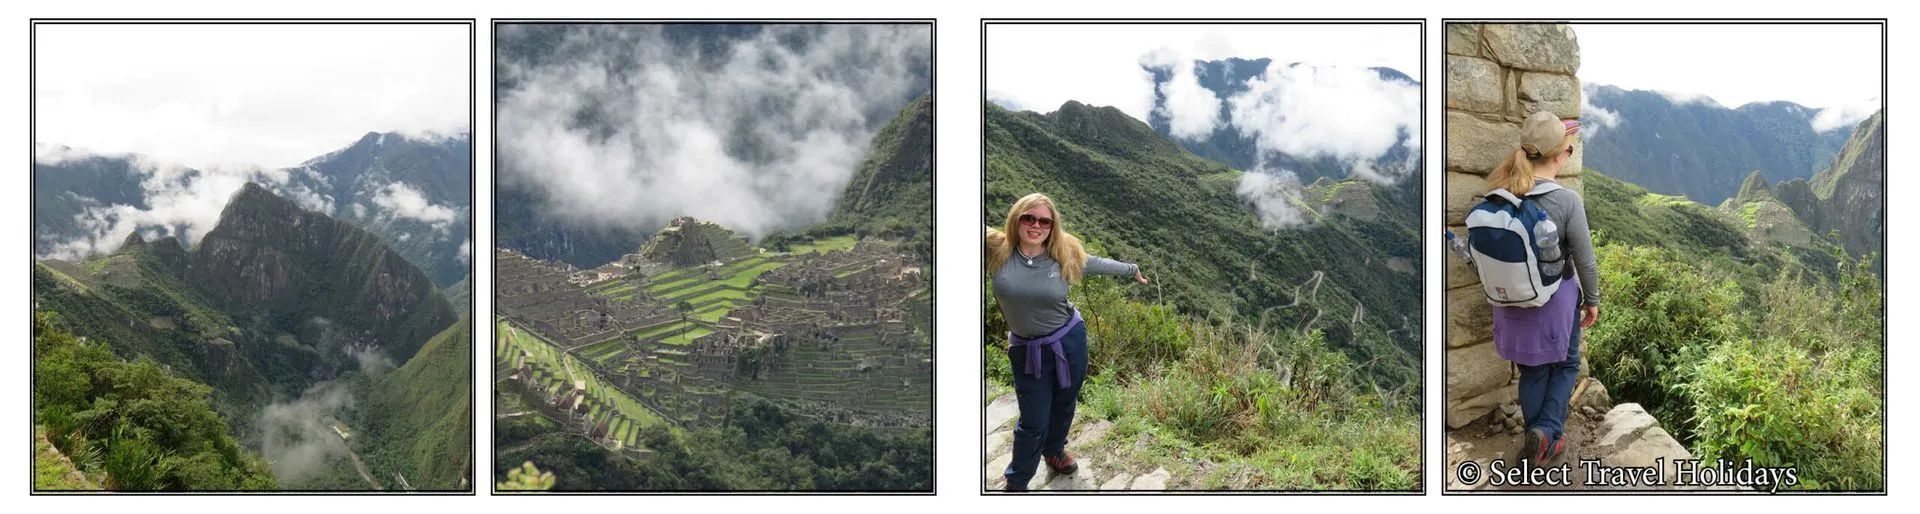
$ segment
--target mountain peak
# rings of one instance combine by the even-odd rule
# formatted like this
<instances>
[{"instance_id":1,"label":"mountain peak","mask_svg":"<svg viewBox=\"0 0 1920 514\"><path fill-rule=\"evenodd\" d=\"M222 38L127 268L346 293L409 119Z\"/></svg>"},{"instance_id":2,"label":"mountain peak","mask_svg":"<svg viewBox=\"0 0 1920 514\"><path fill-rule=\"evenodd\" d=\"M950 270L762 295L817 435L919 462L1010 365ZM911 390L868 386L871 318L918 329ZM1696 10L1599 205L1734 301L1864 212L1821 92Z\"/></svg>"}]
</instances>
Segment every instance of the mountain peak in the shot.
<instances>
[{"instance_id":1,"label":"mountain peak","mask_svg":"<svg viewBox=\"0 0 1920 514\"><path fill-rule=\"evenodd\" d=\"M1057 110L1042 116L1052 123L1058 133L1078 142L1113 152L1117 155L1133 155L1140 152L1179 151L1178 145L1162 136L1144 121L1132 117L1120 109L1110 106L1093 106L1069 99Z\"/></svg>"},{"instance_id":2,"label":"mountain peak","mask_svg":"<svg viewBox=\"0 0 1920 514\"><path fill-rule=\"evenodd\" d=\"M754 249L731 231L714 223L701 221L691 216L683 216L674 219L641 248L640 254L649 261L669 264L678 267L700 266L717 261L725 261L752 256Z\"/></svg>"},{"instance_id":3,"label":"mountain peak","mask_svg":"<svg viewBox=\"0 0 1920 514\"><path fill-rule=\"evenodd\" d=\"M1750 172L1744 180L1736 196L1736 201L1743 202L1770 197L1769 186L1761 170L1756 169Z\"/></svg>"}]
</instances>

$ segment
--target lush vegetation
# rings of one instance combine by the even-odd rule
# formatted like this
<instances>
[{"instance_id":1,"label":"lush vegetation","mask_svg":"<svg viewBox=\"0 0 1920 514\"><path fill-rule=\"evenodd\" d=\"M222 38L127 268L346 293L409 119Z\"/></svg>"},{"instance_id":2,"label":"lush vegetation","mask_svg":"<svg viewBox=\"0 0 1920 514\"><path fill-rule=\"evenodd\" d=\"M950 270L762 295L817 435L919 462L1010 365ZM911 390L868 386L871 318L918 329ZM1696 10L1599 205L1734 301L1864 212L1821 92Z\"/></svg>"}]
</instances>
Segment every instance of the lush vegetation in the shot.
<instances>
[{"instance_id":1,"label":"lush vegetation","mask_svg":"<svg viewBox=\"0 0 1920 514\"><path fill-rule=\"evenodd\" d=\"M397 369L363 380L365 404L357 413L362 434L357 450L377 469L391 470L405 477L408 484L417 490L465 490L473 451L471 366L461 365L472 361L472 323L470 317L462 320L433 338L412 358Z\"/></svg>"},{"instance_id":2,"label":"lush vegetation","mask_svg":"<svg viewBox=\"0 0 1920 514\"><path fill-rule=\"evenodd\" d=\"M649 450L635 454L611 452L575 434L555 432L551 421L539 416L521 416L496 422L496 476L506 480L517 463L530 462L555 476L554 491L652 490L807 491L931 491L933 448L930 428L888 431L825 422L796 416L790 410L764 400L742 397L723 425L698 431L650 430L643 433L641 446Z\"/></svg>"},{"instance_id":3,"label":"lush vegetation","mask_svg":"<svg viewBox=\"0 0 1920 514\"><path fill-rule=\"evenodd\" d=\"M189 250L170 237L148 242L132 236L116 253L78 262L42 260L33 269L36 308L60 312L62 329L99 347L104 356L133 362L116 377L135 387L168 387L153 394L206 405L217 424L174 412L145 424L113 421L146 397L100 384L84 391L83 406L39 413L76 400L62 396L50 404L41 394L78 394L35 379L36 412L54 444L90 474L93 451L105 452L114 447L80 445L69 451L67 437L133 441L101 455L140 462L140 452L150 449L165 466L149 465L150 475L129 474L100 482L108 488L217 490L286 487L306 489L361 489L370 479L356 475L342 446L327 447L324 455L290 465L304 472L256 479L224 468L244 465L224 446L237 439L275 459L274 471L284 473L290 461L275 454L279 442L314 442L296 430L339 421L366 432L347 445L366 457L377 482L404 475L416 489L456 489L469 471L471 402L470 330L445 332L458 318L428 277L368 232L296 206L250 184L223 210L221 222L199 247ZM316 389L343 390L359 401L319 407L304 401ZM290 416L267 419L275 405ZM408 360L400 370L388 369L395 360ZM196 455L216 455L225 460L213 461Z\"/></svg>"},{"instance_id":4,"label":"lush vegetation","mask_svg":"<svg viewBox=\"0 0 1920 514\"><path fill-rule=\"evenodd\" d=\"M851 227L854 233L864 236L870 235L905 241L907 249L925 262L931 262L933 215L933 103L931 95L923 95L908 105L873 137L867 156L857 169L838 201L830 223Z\"/></svg>"},{"instance_id":5,"label":"lush vegetation","mask_svg":"<svg viewBox=\"0 0 1920 514\"><path fill-rule=\"evenodd\" d=\"M258 490L275 488L275 481L264 461L243 448L229 433L225 420L209 405L210 388L176 376L152 360L124 361L115 356L106 344L75 336L53 311L36 311L34 323L34 424L60 453L68 457L74 467L109 490L135 491L222 490Z\"/></svg>"},{"instance_id":6,"label":"lush vegetation","mask_svg":"<svg viewBox=\"0 0 1920 514\"><path fill-rule=\"evenodd\" d=\"M1303 334L1185 316L1168 305L1128 300L1112 281L1090 280L1070 293L1088 318L1090 350L1089 379L1082 394L1079 423L1105 418L1115 424L1100 447L1107 467L1134 464L1196 474L1192 488L1314 490L1405 490L1419 488L1419 401L1414 383L1380 383L1363 371L1365 365L1329 348L1319 330ZM986 347L989 381L1006 385L1013 374L1005 351L1005 323L988 294Z\"/></svg>"},{"instance_id":7,"label":"lush vegetation","mask_svg":"<svg viewBox=\"0 0 1920 514\"><path fill-rule=\"evenodd\" d=\"M1194 155L1116 109L1069 102L1053 113L1012 112L990 104L986 106L987 168L982 223L995 228L1005 220L1006 208L1023 195L1042 191L1058 203L1066 228L1095 245L1100 255L1140 263L1155 283L1132 291L1133 298L1168 305L1190 316L1278 332L1320 330L1326 343L1360 362L1372 362L1363 372L1384 383L1410 384L1417 395L1420 357L1418 250L1419 188L1351 182L1342 187L1362 187L1377 211L1364 218L1309 214L1313 223L1277 230L1265 229L1252 206L1234 192L1240 172ZM1413 264L1399 272L1388 266L1395 259ZM1365 312L1353 323L1356 310Z\"/></svg>"},{"instance_id":8,"label":"lush vegetation","mask_svg":"<svg viewBox=\"0 0 1920 514\"><path fill-rule=\"evenodd\" d=\"M1875 255L1850 256L1830 237L1793 245L1742 235L1741 203L1714 209L1651 193L1598 174L1587 175L1587 206L1597 228L1603 301L1601 322L1588 333L1586 351L1593 374L1607 384L1616 400L1640 402L1699 458L1753 459L1757 465L1798 467L1803 489L1884 490L1883 462L1885 391L1883 281L1873 273ZM1742 202L1774 201L1757 195Z\"/></svg>"}]
</instances>

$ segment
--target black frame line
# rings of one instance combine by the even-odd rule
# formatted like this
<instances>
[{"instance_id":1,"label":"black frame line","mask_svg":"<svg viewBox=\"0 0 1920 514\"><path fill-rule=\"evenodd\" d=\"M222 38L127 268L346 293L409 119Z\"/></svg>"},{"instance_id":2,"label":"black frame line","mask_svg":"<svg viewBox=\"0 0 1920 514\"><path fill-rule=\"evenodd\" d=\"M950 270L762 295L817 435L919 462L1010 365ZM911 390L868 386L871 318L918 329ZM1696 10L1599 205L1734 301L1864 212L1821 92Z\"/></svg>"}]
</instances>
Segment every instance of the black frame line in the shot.
<instances>
[{"instance_id":1,"label":"black frame line","mask_svg":"<svg viewBox=\"0 0 1920 514\"><path fill-rule=\"evenodd\" d=\"M490 497L598 496L813 496L844 497L879 496L935 496L938 489L938 360L938 236L937 222L938 216L938 68L937 19L929 18L667 18L660 19L492 18L489 29L496 33L500 25L660 25L677 24L912 25L926 25L929 30L929 55L928 96L934 102L931 134L934 138L930 154L930 174L932 199L929 221L935 232L928 267L935 275L929 282L930 306L929 331L933 391L929 399L930 412L929 427L933 458L929 467L929 489L922 491L848 490L842 491L739 490L733 491L671 490L502 492L493 483L489 470ZM499 174L498 123L499 82L497 76L492 81L489 100L492 179L496 185ZM490 67L497 73L499 64L497 39L490 38ZM490 255L497 248L498 238L489 242L488 259L497 274L497 264ZM489 312L488 332L493 338L493 318L498 316L498 312ZM489 372L496 382L498 378L489 353ZM490 447L494 436L494 424L489 420L488 432ZM497 227L497 208L490 211L492 225ZM497 282L488 294L491 299L498 289ZM489 194L497 200L498 190L496 186Z\"/></svg>"},{"instance_id":2,"label":"black frame line","mask_svg":"<svg viewBox=\"0 0 1920 514\"><path fill-rule=\"evenodd\" d=\"M1442 29L1452 24L1609 25L1874 25L1880 26L1881 80L1881 108L1883 119L1888 108L1888 18L1878 18L1579 18L1557 19L1442 18ZM1440 495L1448 496L1753 496L1757 491L1730 492L1666 490L1513 490L1481 491L1448 489L1444 483L1455 470L1443 469L1437 477L1441 480ZM1882 450L1881 469L1884 476L1889 466L1886 440L1888 435L1886 409L1888 380L1886 376L1889 327L1883 322L1890 312L1884 298L1887 277L1893 273L1892 266L1887 266L1881 277L1883 292L1882 321ZM1772 494L1806 496L1887 496L1888 489L1876 490L1783 490ZM1888 236L1891 231L1883 225L1881 250L1877 260L1887 262ZM1446 125L1442 122L1442 190L1445 190L1445 150ZM1442 331L1442 373L1446 370L1446 341L1448 334ZM1883 214L1887 206L1887 184L1883 175L1881 207ZM1438 245L1433 252L1440 260L1449 258L1444 245ZM1442 312L1446 314L1448 301L1443 277L1441 300ZM1444 40L1442 54L1442 74L1446 73ZM1446 220L1443 206L1439 228L1445 228ZM1447 401L1447 386L1443 383L1441 401ZM1889 141L1883 125L1882 148ZM1443 98L1447 90L1444 81L1441 86ZM1444 457L1439 461L1442 468L1447 467Z\"/></svg>"},{"instance_id":3,"label":"black frame line","mask_svg":"<svg viewBox=\"0 0 1920 514\"><path fill-rule=\"evenodd\" d=\"M1427 20L1423 18L1300 18L1274 19L1156 18L982 18L980 37L980 107L983 114L980 120L980 180L983 205L986 199L987 158L985 105L990 101L987 97L987 50L988 28L993 25L1379 25L1416 25L1420 28L1419 65L1418 79L1421 87L1420 134L1423 150L1421 177L1417 179L1420 190L1420 211L1423 224L1427 215L1426 158L1429 146L1425 142L1427 135ZM1428 469L1426 439L1428 426L1427 413L1426 361L1424 345L1428 303L1423 301L1421 309L1423 349L1419 354L1421 362L1420 432L1416 487L1410 490L1180 490L1158 491L1034 491L1025 494L1072 496L1150 495L1155 496L1271 496L1282 495L1365 496L1424 496L1427 492ZM980 437L975 439L984 463L985 452L987 388L983 379L980 388ZM989 477L983 464L978 487L983 496L1021 496L1013 494L1002 495L985 488ZM993 349L983 345L979 357L981 371L985 372L987 352ZM1420 265L1420 281L1423 297L1427 276L1427 265ZM984 277L985 256L983 252L977 267ZM983 324L985 315L983 310L980 316Z\"/></svg>"},{"instance_id":4,"label":"black frame line","mask_svg":"<svg viewBox=\"0 0 1920 514\"><path fill-rule=\"evenodd\" d=\"M29 20L29 72L28 76L29 108L29 152L29 194L33 191L35 181L31 172L34 162L35 130L37 115L34 87L37 74L37 25L48 25L463 25L467 27L468 99L469 167L469 202L477 200L477 166L477 146L471 145L471 135L477 123L477 69L475 64L478 23L475 18L326 18L314 19L280 18L35 18ZM439 496L478 496L478 488L474 486L479 475L474 466L478 452L478 438L474 436L469 443L468 464L468 488L464 490L410 491L340 491L318 490L231 491L42 491L34 489L31 482L27 484L31 496L80 496L103 495L136 496L375 496L416 495ZM477 355L476 344L469 344L468 377L469 382L478 377L471 365ZM477 239L477 227L470 212L468 240ZM478 267L469 262L469 282L476 282ZM37 213L30 197L30 223L37 227ZM468 313L477 310L477 297L469 294ZM477 415L477 396L469 395L469 410ZM29 286L27 293L30 318L35 291ZM36 261L29 243L29 278ZM32 401L29 397L28 421L30 430L33 424ZM32 345L26 345L30 370L33 366ZM28 392L32 391L33 380L31 371L27 376ZM29 445L29 474L32 470L33 447ZM26 327L31 341L33 329L30 321Z\"/></svg>"}]
</instances>

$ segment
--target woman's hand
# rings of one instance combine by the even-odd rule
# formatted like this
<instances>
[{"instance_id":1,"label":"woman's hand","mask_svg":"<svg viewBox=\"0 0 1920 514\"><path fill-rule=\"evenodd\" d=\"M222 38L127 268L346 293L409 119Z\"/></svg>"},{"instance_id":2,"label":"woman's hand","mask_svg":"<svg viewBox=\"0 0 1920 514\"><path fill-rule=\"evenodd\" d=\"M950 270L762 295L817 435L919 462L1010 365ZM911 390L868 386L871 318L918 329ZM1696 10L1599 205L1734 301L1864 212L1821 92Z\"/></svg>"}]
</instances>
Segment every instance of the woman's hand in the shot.
<instances>
[{"instance_id":1,"label":"woman's hand","mask_svg":"<svg viewBox=\"0 0 1920 514\"><path fill-rule=\"evenodd\" d=\"M1137 282L1141 284L1147 284L1149 281L1140 270L1139 266L1135 266L1135 272L1134 277Z\"/></svg>"},{"instance_id":2,"label":"woman's hand","mask_svg":"<svg viewBox=\"0 0 1920 514\"><path fill-rule=\"evenodd\" d=\"M1582 329L1589 328L1596 323L1599 315L1599 310L1597 305L1587 305L1583 307L1583 315L1580 325Z\"/></svg>"}]
</instances>

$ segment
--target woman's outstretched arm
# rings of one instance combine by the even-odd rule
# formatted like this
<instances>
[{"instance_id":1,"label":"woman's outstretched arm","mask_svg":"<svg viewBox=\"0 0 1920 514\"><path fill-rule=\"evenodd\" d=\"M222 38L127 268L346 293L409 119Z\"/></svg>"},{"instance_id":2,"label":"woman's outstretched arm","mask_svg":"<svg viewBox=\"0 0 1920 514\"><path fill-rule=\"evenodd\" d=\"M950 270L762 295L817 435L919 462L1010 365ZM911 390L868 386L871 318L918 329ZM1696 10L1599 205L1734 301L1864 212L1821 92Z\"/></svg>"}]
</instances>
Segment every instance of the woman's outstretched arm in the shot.
<instances>
[{"instance_id":1,"label":"woman's outstretched arm","mask_svg":"<svg viewBox=\"0 0 1920 514\"><path fill-rule=\"evenodd\" d=\"M1088 255L1084 270L1085 274L1119 276L1133 276L1135 280L1143 284L1147 282L1138 265L1100 257Z\"/></svg>"}]
</instances>

